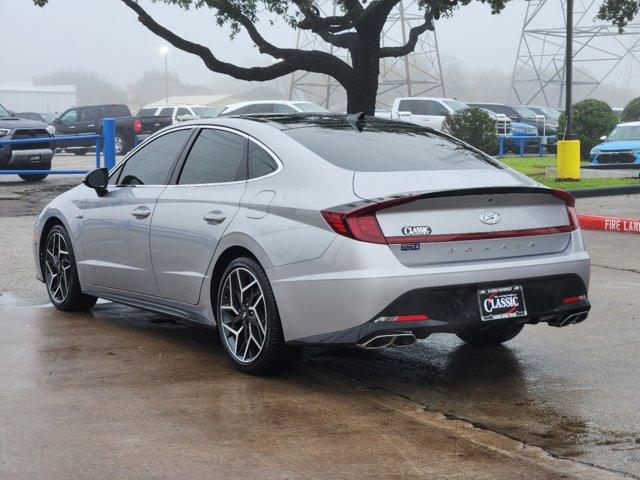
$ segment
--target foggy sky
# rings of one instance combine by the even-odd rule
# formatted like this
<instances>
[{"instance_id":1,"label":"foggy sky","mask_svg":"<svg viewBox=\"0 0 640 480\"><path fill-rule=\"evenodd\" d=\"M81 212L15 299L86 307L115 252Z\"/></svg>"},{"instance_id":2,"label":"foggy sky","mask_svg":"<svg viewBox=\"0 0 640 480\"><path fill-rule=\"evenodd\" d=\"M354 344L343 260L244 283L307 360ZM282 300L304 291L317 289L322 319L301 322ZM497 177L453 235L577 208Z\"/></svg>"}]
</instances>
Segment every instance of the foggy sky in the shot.
<instances>
[{"instance_id":1,"label":"foggy sky","mask_svg":"<svg viewBox=\"0 0 640 480\"><path fill-rule=\"evenodd\" d=\"M122 87L138 78L146 70L163 68L163 61L158 49L165 43L138 23L135 15L119 0L50 0L50 4L42 9L34 6L30 0L0 0L4 48L1 53L0 81L20 81L62 69L70 69L96 72ZM515 55L526 4L516 0L500 16L492 16L487 6L474 4L460 10L453 18L438 22L437 33L442 62L456 61L473 70L494 69L510 73ZM248 65L271 63L271 57L259 54L244 33L232 42L228 36L228 29L218 27L209 11L185 12L174 6L159 5L146 1L141 3L161 23L190 39L209 46L221 59ZM191 83L208 83L213 76L200 61L188 54L171 49L168 68L177 72L184 81ZM282 22L274 28L261 21L260 30L274 43L285 46L295 46L296 34Z\"/></svg>"}]
</instances>

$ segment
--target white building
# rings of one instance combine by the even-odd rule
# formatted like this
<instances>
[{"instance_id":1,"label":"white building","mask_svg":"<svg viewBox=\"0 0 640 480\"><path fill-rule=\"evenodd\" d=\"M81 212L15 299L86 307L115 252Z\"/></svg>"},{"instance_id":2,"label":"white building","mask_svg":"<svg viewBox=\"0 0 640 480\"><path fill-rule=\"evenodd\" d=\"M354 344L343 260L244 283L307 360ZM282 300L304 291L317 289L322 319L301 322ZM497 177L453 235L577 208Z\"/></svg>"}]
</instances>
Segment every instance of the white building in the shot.
<instances>
[{"instance_id":1,"label":"white building","mask_svg":"<svg viewBox=\"0 0 640 480\"><path fill-rule=\"evenodd\" d=\"M0 103L8 110L15 112L61 113L65 110L78 104L76 89L75 85L35 86L30 82L23 83L0 83Z\"/></svg>"}]
</instances>

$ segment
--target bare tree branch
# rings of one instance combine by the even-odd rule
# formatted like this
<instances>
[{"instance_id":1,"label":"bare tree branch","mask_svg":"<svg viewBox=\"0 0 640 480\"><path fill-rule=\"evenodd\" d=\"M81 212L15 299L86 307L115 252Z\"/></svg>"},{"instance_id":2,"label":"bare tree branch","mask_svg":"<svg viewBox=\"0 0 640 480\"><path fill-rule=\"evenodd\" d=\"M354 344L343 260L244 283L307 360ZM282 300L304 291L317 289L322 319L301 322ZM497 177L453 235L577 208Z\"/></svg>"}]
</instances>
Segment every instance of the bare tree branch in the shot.
<instances>
[{"instance_id":1,"label":"bare tree branch","mask_svg":"<svg viewBox=\"0 0 640 480\"><path fill-rule=\"evenodd\" d=\"M263 81L275 79L298 70L302 70L330 75L343 85L348 84L351 80L353 70L347 63L328 53L315 50L309 51L294 49L283 49L275 46L264 39L259 33L249 18L236 11L228 11L224 12L243 26L261 51L282 60L268 67L242 67L226 62L221 61L215 57L209 48L181 37L159 24L134 0L122 0L123 3L137 14L139 22L152 32L164 39L176 48L200 57L207 67L212 71L229 75L240 80L255 81Z\"/></svg>"}]
</instances>

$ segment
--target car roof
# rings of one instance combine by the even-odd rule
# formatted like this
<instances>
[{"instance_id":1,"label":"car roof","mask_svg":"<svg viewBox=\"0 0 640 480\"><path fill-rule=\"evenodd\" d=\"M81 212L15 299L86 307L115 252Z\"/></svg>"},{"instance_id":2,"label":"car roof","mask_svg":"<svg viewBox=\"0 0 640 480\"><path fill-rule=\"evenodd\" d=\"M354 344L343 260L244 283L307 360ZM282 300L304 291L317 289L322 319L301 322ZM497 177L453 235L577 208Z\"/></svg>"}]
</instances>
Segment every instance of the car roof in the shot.
<instances>
[{"instance_id":1,"label":"car roof","mask_svg":"<svg viewBox=\"0 0 640 480\"><path fill-rule=\"evenodd\" d=\"M350 124L355 128L357 127L356 123L349 120L349 115L329 113L292 113L290 114L244 114L232 115L207 119L199 119L180 123L181 126L192 125L200 126L213 125L224 125L227 121L232 122L238 125L237 121L265 124L280 130L288 130L297 128L312 127L321 127L330 128L333 126L342 126ZM414 128L417 126L409 123L372 116L366 116L364 122L368 125L387 125L391 127L408 127ZM431 130L427 127L418 127L422 129Z\"/></svg>"},{"instance_id":2,"label":"car roof","mask_svg":"<svg viewBox=\"0 0 640 480\"><path fill-rule=\"evenodd\" d=\"M629 122L623 122L618 124L617 126L640 126L640 121L633 121Z\"/></svg>"}]
</instances>

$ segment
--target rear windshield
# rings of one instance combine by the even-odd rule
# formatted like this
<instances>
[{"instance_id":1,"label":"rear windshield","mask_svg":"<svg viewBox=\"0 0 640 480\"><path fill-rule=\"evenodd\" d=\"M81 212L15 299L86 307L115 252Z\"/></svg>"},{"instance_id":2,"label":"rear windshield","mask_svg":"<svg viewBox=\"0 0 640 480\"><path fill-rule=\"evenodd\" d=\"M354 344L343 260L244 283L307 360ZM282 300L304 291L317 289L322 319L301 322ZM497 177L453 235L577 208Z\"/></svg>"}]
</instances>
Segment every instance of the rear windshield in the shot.
<instances>
[{"instance_id":1,"label":"rear windshield","mask_svg":"<svg viewBox=\"0 0 640 480\"><path fill-rule=\"evenodd\" d=\"M460 142L430 130L409 124L401 124L365 125L362 132L347 123L333 126L295 128L283 132L332 164L347 170L367 172L444 170L458 170L492 168L500 168L499 164L483 154L470 149Z\"/></svg>"},{"instance_id":2,"label":"rear windshield","mask_svg":"<svg viewBox=\"0 0 640 480\"><path fill-rule=\"evenodd\" d=\"M154 116L156 111L157 111L157 108L143 108L138 112L137 116L141 117Z\"/></svg>"}]
</instances>

